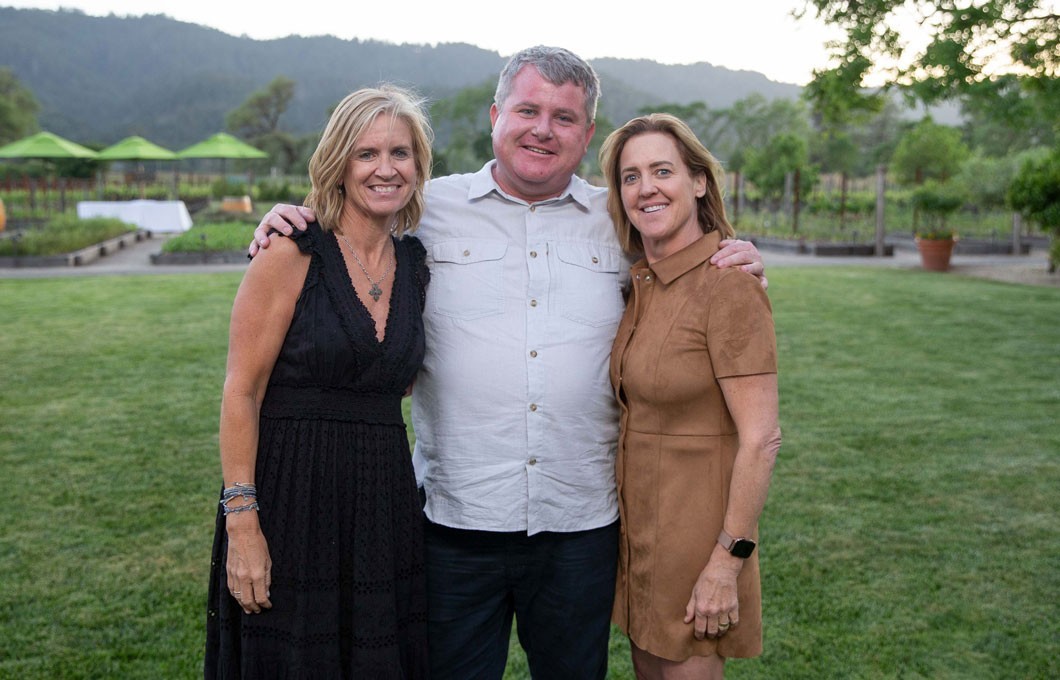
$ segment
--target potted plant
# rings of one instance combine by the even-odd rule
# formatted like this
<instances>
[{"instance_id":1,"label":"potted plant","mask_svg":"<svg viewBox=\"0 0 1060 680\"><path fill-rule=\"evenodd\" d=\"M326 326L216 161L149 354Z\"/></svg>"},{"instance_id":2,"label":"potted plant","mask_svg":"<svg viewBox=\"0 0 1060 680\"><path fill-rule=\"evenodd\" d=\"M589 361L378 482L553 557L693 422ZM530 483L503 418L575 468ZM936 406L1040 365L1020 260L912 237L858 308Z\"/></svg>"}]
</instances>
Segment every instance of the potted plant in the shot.
<instances>
[{"instance_id":1,"label":"potted plant","mask_svg":"<svg viewBox=\"0 0 1060 680\"><path fill-rule=\"evenodd\" d=\"M930 271L947 271L957 236L953 229L948 225L948 218L964 205L965 199L963 193L956 185L929 180L913 191L912 204L922 218L915 230L915 240L920 253L923 268Z\"/></svg>"}]
</instances>

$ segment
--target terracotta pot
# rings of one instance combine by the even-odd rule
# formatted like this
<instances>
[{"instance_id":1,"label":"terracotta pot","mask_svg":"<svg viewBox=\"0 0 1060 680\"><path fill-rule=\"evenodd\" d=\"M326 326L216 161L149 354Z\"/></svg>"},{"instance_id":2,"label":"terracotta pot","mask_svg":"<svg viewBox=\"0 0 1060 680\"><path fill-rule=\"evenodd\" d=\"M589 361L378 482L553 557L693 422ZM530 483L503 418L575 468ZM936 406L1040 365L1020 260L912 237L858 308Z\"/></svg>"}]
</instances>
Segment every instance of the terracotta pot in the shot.
<instances>
[{"instance_id":1,"label":"terracotta pot","mask_svg":"<svg viewBox=\"0 0 1060 680\"><path fill-rule=\"evenodd\" d=\"M916 243L921 256L922 265L925 270L942 272L948 271L952 252L955 244L955 239L923 239L917 238Z\"/></svg>"},{"instance_id":2,"label":"terracotta pot","mask_svg":"<svg viewBox=\"0 0 1060 680\"><path fill-rule=\"evenodd\" d=\"M4 231L6 224L6 213L3 201L4 200L0 199L0 232Z\"/></svg>"}]
</instances>

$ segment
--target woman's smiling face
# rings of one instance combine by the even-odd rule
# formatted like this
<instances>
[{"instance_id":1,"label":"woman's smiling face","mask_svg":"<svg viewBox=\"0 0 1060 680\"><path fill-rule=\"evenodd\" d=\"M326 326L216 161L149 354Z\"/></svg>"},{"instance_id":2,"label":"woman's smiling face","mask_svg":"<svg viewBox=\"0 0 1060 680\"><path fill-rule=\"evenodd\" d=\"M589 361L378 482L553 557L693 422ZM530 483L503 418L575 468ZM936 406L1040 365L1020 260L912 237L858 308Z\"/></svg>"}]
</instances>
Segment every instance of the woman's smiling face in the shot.
<instances>
[{"instance_id":1,"label":"woman's smiling face","mask_svg":"<svg viewBox=\"0 0 1060 680\"><path fill-rule=\"evenodd\" d=\"M648 132L631 137L622 148L619 163L619 174L623 206L630 221L641 235L646 253L650 261L661 259L698 240L704 232L697 219L696 200L706 192L706 178L703 173L693 174L681 157L675 140L668 133Z\"/></svg>"}]
</instances>

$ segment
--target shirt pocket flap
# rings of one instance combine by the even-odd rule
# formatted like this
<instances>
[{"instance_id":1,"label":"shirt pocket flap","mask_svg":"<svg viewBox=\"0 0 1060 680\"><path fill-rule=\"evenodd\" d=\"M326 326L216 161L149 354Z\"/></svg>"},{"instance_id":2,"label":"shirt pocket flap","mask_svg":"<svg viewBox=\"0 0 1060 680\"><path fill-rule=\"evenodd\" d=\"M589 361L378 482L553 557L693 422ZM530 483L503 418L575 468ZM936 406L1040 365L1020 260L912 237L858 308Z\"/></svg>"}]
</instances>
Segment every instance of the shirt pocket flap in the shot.
<instances>
[{"instance_id":1,"label":"shirt pocket flap","mask_svg":"<svg viewBox=\"0 0 1060 680\"><path fill-rule=\"evenodd\" d=\"M508 246L507 241L484 239L462 239L458 241L450 241L434 244L432 248L432 257L434 261L461 264L470 264L503 259Z\"/></svg>"},{"instance_id":2,"label":"shirt pocket flap","mask_svg":"<svg viewBox=\"0 0 1060 680\"><path fill-rule=\"evenodd\" d=\"M623 259L620 251L602 246L590 244L566 243L556 243L557 258L564 263L584 268L591 271L603 273L615 273L620 270Z\"/></svg>"}]
</instances>

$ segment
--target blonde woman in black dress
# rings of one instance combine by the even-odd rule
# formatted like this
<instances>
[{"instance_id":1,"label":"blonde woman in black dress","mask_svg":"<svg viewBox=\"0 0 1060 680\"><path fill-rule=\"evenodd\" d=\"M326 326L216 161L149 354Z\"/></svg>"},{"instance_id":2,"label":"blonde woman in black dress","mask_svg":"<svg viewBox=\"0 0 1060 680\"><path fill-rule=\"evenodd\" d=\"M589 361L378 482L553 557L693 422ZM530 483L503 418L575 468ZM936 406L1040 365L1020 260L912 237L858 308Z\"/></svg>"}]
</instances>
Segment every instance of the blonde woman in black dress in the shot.
<instances>
[{"instance_id":1,"label":"blonde woman in black dress","mask_svg":"<svg viewBox=\"0 0 1060 680\"><path fill-rule=\"evenodd\" d=\"M312 190L306 201L319 219L307 230L279 240L252 260L234 302L220 425L220 445L224 487L217 519L209 597L205 670L206 678L424 678L427 673L426 605L421 512L400 404L425 354L421 313L428 279L423 245L404 233L416 227L423 208L422 191L431 166L430 131L421 104L401 89L385 87L354 92L336 107L310 164Z\"/></svg>"}]
</instances>

